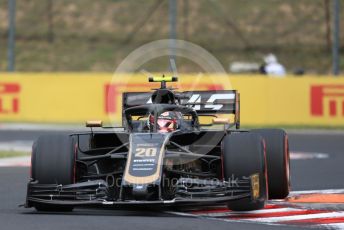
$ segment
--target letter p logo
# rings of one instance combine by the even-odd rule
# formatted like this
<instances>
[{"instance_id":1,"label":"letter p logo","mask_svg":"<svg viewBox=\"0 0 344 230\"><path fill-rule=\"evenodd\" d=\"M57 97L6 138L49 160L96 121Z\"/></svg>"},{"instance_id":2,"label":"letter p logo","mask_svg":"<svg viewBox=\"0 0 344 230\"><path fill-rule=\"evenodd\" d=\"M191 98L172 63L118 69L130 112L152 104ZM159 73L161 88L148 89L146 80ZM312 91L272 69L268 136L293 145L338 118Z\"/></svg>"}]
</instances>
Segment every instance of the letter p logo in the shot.
<instances>
[{"instance_id":1,"label":"letter p logo","mask_svg":"<svg viewBox=\"0 0 344 230\"><path fill-rule=\"evenodd\" d=\"M316 85L311 87L311 92L310 96L311 100L311 111L310 111L312 116L324 116L329 115L332 117L338 116L340 114L344 117L344 85Z\"/></svg>"}]
</instances>

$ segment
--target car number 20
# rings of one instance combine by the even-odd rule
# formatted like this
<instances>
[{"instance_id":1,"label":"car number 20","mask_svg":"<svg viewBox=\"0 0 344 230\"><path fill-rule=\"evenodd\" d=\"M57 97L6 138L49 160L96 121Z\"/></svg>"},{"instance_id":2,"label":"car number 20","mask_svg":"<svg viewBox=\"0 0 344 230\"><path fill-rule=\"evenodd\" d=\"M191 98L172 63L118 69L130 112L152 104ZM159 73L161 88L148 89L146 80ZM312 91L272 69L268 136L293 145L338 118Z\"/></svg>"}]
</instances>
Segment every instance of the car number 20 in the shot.
<instances>
[{"instance_id":1,"label":"car number 20","mask_svg":"<svg viewBox=\"0 0 344 230\"><path fill-rule=\"evenodd\" d=\"M135 155L135 157L155 157L157 153L157 149L155 148L136 148Z\"/></svg>"}]
</instances>

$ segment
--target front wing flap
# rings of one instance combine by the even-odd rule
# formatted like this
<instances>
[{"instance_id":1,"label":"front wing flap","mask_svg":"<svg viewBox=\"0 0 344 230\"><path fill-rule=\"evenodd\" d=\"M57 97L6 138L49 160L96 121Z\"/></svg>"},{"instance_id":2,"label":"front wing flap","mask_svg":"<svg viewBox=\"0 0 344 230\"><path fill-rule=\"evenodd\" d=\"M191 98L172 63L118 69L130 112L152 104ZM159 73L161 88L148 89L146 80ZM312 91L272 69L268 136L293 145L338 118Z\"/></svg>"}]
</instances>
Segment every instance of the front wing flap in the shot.
<instances>
[{"instance_id":1,"label":"front wing flap","mask_svg":"<svg viewBox=\"0 0 344 230\"><path fill-rule=\"evenodd\" d=\"M226 182L185 178L179 178L176 188L176 194L175 198L168 200L124 200L116 199L104 180L98 180L79 183L68 185L46 184L38 184L37 181L29 181L27 189L27 198L25 207L32 207L36 204L43 204L59 206L99 206L116 208L128 206L167 206L210 205L223 204L228 201L249 198L253 199L251 185L251 181L249 178L238 181L234 184L230 184Z\"/></svg>"}]
</instances>

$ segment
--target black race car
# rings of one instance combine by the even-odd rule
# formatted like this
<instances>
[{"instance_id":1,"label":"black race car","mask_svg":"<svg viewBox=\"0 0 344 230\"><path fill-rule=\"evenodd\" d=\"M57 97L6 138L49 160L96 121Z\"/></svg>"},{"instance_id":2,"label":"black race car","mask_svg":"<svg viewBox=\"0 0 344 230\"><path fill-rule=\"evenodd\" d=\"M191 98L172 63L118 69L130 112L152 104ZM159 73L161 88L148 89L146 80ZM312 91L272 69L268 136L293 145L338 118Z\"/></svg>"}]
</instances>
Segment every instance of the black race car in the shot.
<instances>
[{"instance_id":1,"label":"black race car","mask_svg":"<svg viewBox=\"0 0 344 230\"><path fill-rule=\"evenodd\" d=\"M251 210L263 208L268 199L283 199L289 194L289 151L287 134L281 129L268 129L240 130L240 107L239 94L236 90L175 92L173 88L166 88L166 82L177 81L176 77L163 77L149 78L150 81L161 82L161 87L151 92L132 92L123 94L123 127L103 127L100 121L90 121L85 124L91 131L60 135L43 135L33 143L31 177L27 187L26 208L34 207L41 211L69 211L78 206L95 206L117 208L128 206L152 206L203 205L226 205L233 210ZM227 118L223 118L224 114L232 116L233 123ZM210 118L213 122L203 123L199 121ZM216 129L216 125L221 127Z\"/></svg>"}]
</instances>

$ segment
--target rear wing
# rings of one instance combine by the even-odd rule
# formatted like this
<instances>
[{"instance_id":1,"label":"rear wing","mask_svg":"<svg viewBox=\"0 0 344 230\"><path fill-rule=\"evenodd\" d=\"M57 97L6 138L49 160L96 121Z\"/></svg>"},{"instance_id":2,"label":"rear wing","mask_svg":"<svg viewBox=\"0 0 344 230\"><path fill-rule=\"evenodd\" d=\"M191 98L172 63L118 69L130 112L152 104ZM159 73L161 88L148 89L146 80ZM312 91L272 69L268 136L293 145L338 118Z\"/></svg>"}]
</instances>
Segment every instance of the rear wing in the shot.
<instances>
[{"instance_id":1,"label":"rear wing","mask_svg":"<svg viewBox=\"0 0 344 230\"><path fill-rule=\"evenodd\" d=\"M234 114L234 121L236 128L240 128L240 95L237 90L215 90L213 91L194 91L176 92L175 95L176 99L175 103L183 106L192 107L196 110L197 114L201 116L221 114ZM125 92L122 99L123 111L128 108L147 104L152 103L151 97L153 93L149 92Z\"/></svg>"}]
</instances>

